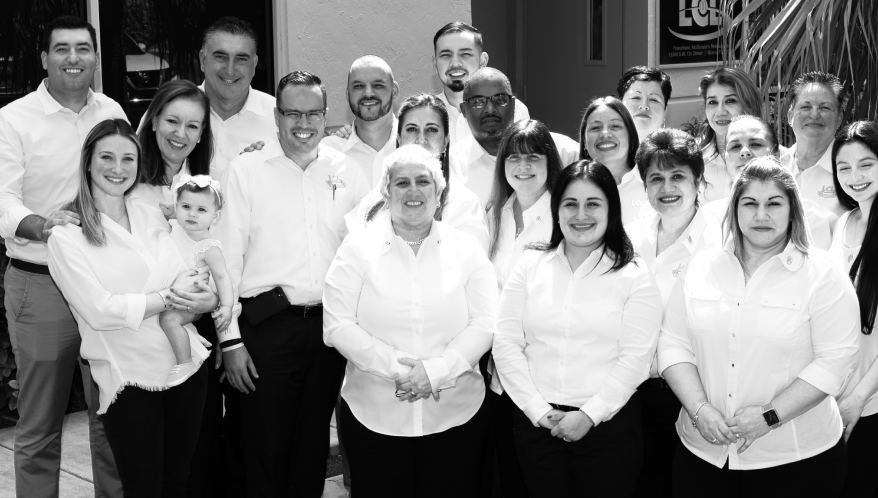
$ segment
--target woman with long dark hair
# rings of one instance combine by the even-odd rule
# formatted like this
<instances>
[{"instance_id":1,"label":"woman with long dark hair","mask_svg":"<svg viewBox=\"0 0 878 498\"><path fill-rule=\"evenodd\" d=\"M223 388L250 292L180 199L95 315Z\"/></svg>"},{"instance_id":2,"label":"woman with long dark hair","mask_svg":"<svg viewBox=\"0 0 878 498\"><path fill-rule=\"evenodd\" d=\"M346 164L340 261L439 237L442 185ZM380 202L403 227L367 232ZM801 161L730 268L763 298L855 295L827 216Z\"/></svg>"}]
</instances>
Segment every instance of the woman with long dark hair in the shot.
<instances>
[{"instance_id":1,"label":"woman with long dark hair","mask_svg":"<svg viewBox=\"0 0 878 498\"><path fill-rule=\"evenodd\" d=\"M608 168L594 161L580 160L566 167L557 178L551 196L552 232L549 240L525 254L510 276L501 295L494 340L493 353L500 379L516 406L513 415L517 453L530 497L585 496L630 496L634 490L643 457L639 399L636 389L647 377L654 353L662 316L661 295L643 262L637 257L622 224L621 208L615 178Z\"/></svg>"},{"instance_id":2,"label":"woman with long dark hair","mask_svg":"<svg viewBox=\"0 0 878 498\"><path fill-rule=\"evenodd\" d=\"M180 174L197 175L210 175L210 163L213 152L213 146L209 115L210 109L208 98L194 83L186 80L173 80L162 85L156 93L142 120L138 135L142 151L142 170L137 187L132 195L134 199L157 207L162 203L171 203L171 186L175 177Z\"/></svg>"},{"instance_id":3,"label":"woman with long dark hair","mask_svg":"<svg viewBox=\"0 0 878 498\"><path fill-rule=\"evenodd\" d=\"M859 121L843 127L836 135L832 151L833 179L839 202L848 211L839 218L829 253L838 264L845 269L856 289L861 325L857 365L839 401L848 449L848 470L843 497L871 497L878 488L878 475L874 470L878 461L874 449L874 443L878 437L878 369L878 337L874 332L878 299L878 217L873 205L878 193L878 126L875 122Z\"/></svg>"}]
</instances>

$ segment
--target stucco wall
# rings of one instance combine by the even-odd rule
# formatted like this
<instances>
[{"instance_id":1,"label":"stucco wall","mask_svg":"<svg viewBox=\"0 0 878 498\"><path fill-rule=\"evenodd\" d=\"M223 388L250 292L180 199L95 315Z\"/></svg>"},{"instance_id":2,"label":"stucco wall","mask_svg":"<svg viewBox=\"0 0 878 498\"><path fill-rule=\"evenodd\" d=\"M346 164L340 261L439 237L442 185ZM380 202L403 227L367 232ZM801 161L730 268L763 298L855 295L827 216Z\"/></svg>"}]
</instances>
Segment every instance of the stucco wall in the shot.
<instances>
[{"instance_id":1,"label":"stucco wall","mask_svg":"<svg viewBox=\"0 0 878 498\"><path fill-rule=\"evenodd\" d=\"M279 78L293 70L307 70L319 76L327 87L329 102L328 125L337 125L353 120L345 95L348 69L355 59L366 54L378 55L388 61L400 86L400 97L397 104L406 96L423 91L437 91L441 86L432 67L432 37L441 26L455 20L471 22L470 0L373 0L366 2L355 0L275 0L276 71Z\"/></svg>"}]
</instances>

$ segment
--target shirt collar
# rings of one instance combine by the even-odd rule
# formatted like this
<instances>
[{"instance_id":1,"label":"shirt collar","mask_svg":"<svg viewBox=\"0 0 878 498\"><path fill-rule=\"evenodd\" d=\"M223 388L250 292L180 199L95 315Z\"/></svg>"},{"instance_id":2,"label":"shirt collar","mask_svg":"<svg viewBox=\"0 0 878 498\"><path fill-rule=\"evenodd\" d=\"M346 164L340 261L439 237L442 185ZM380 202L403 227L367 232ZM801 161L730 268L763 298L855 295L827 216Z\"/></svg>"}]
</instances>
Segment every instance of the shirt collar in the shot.
<instances>
[{"instance_id":1,"label":"shirt collar","mask_svg":"<svg viewBox=\"0 0 878 498\"><path fill-rule=\"evenodd\" d=\"M671 245L681 244L687 249L690 254L694 254L707 225L706 215L699 208L687 227L677 240ZM657 244L658 225L661 218L656 212L643 227L642 235L648 243L654 255Z\"/></svg>"},{"instance_id":2,"label":"shirt collar","mask_svg":"<svg viewBox=\"0 0 878 498\"><path fill-rule=\"evenodd\" d=\"M39 85L37 91L37 96L40 101L46 115L62 111L66 108L59 103L48 91L48 80L46 77ZM83 109L87 108L98 102L95 98L94 92L89 88L87 91L87 98L85 107Z\"/></svg>"},{"instance_id":3,"label":"shirt collar","mask_svg":"<svg viewBox=\"0 0 878 498\"><path fill-rule=\"evenodd\" d=\"M466 138L472 142L469 148L468 160L468 164L472 164L478 161L482 156L486 156L490 158L494 158L496 156L491 156L479 143L473 136L471 136Z\"/></svg>"},{"instance_id":4,"label":"shirt collar","mask_svg":"<svg viewBox=\"0 0 878 498\"><path fill-rule=\"evenodd\" d=\"M369 147L358 135L356 131L356 120L354 120L351 125L351 133L341 150L343 153L349 150L358 144L362 144L365 146ZM398 129L398 118L394 115L392 115L391 133L389 139L380 150L382 150L386 147L388 143L395 145L397 141Z\"/></svg>"},{"instance_id":5,"label":"shirt collar","mask_svg":"<svg viewBox=\"0 0 878 498\"><path fill-rule=\"evenodd\" d=\"M634 181L642 181L640 177L639 171L637 167L635 167L624 175L621 180L618 187L622 188L621 187L629 182Z\"/></svg>"},{"instance_id":6,"label":"shirt collar","mask_svg":"<svg viewBox=\"0 0 878 498\"><path fill-rule=\"evenodd\" d=\"M611 260L609 252L604 244L597 248L596 248L578 268L573 273L575 274L584 268L589 268L590 273L600 265L605 263ZM557 248L550 252L547 258L548 261L556 257L559 261L563 261L569 268L569 261L567 260L565 248L566 246L566 241L562 240L559 244ZM596 261L599 257L600 261Z\"/></svg>"},{"instance_id":7,"label":"shirt collar","mask_svg":"<svg viewBox=\"0 0 878 498\"><path fill-rule=\"evenodd\" d=\"M786 269L792 272L797 271L804 266L804 262L806 255L800 251L792 241L788 241L783 251L769 260L777 259ZM736 258L735 254L735 246L733 237L729 237L722 248Z\"/></svg>"},{"instance_id":8,"label":"shirt collar","mask_svg":"<svg viewBox=\"0 0 878 498\"><path fill-rule=\"evenodd\" d=\"M815 166L819 166L831 174L832 172L831 153L834 145L834 139L833 139L824 153L817 162ZM794 175L798 174L799 170L795 155L798 143L794 143L787 151L791 160L791 163L795 165L795 171L792 171Z\"/></svg>"},{"instance_id":9,"label":"shirt collar","mask_svg":"<svg viewBox=\"0 0 878 498\"><path fill-rule=\"evenodd\" d=\"M390 250L393 245L393 241L397 237L392 226L391 216L388 216L384 221L384 225L381 254L385 254ZM422 244L422 248L435 240L436 244L441 244L442 238L441 230L439 227L441 223L434 220L433 221L430 232Z\"/></svg>"},{"instance_id":10,"label":"shirt collar","mask_svg":"<svg viewBox=\"0 0 878 498\"><path fill-rule=\"evenodd\" d=\"M242 114L245 112L251 112L261 116L265 116L264 110L253 90L252 86L248 86L248 95L243 107L237 114ZM204 81L197 87L205 93L205 84ZM215 112L211 107L211 112Z\"/></svg>"}]
</instances>

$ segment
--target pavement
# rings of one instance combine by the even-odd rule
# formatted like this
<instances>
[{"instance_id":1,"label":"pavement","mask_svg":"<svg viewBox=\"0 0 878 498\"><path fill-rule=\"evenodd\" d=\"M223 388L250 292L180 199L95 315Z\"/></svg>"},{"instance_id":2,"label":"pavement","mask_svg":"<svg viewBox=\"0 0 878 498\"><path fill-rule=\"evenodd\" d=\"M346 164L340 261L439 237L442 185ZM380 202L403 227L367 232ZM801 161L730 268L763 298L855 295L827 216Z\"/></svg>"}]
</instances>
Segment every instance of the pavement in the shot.
<instances>
[{"instance_id":1,"label":"pavement","mask_svg":"<svg viewBox=\"0 0 878 498\"><path fill-rule=\"evenodd\" d=\"M60 498L90 498L94 496L89 446L87 413L84 411L70 414L65 417L62 436L62 456L60 478ZM13 461L14 427L0 430L0 498L15 498L15 485ZM349 494L342 484L342 475L326 478L323 494L323 498L348 498ZM330 452L332 456L338 456L338 440L333 416L330 429Z\"/></svg>"}]
</instances>

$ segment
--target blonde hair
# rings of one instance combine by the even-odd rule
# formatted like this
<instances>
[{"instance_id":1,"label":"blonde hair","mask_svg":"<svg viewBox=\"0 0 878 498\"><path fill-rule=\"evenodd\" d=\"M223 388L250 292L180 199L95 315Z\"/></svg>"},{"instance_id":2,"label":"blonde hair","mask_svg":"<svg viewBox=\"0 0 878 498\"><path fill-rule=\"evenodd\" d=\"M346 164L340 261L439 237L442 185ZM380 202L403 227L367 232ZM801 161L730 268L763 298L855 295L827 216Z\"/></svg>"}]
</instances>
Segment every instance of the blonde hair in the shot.
<instances>
[{"instance_id":1,"label":"blonde hair","mask_svg":"<svg viewBox=\"0 0 878 498\"><path fill-rule=\"evenodd\" d=\"M403 165L408 165L412 164L426 167L430 173L436 186L438 196L447 186L442 170L440 161L434 157L432 153L420 145L414 144L410 144L400 147L385 159L382 177L378 184L380 193L385 200L390 198L389 191L389 187L392 174L396 167Z\"/></svg>"}]
</instances>

